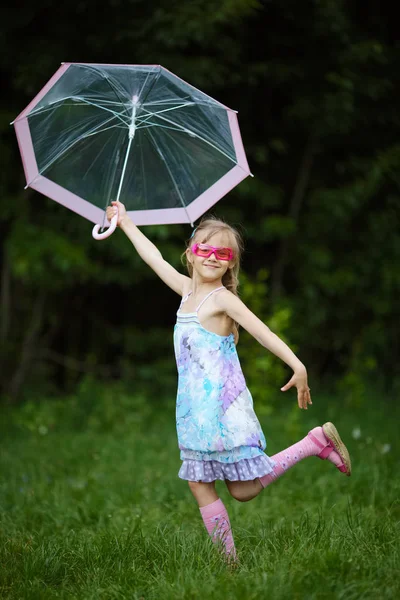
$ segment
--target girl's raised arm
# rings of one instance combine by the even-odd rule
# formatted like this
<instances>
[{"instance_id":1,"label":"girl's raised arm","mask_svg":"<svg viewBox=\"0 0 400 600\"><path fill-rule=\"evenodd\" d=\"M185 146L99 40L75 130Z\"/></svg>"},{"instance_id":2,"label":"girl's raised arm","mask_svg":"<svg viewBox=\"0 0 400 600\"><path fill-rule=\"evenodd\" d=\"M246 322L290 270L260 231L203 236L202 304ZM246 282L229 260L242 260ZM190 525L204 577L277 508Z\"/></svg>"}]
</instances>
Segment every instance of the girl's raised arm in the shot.
<instances>
[{"instance_id":1,"label":"girl's raised arm","mask_svg":"<svg viewBox=\"0 0 400 600\"><path fill-rule=\"evenodd\" d=\"M117 225L123 230L134 246L140 256L147 265L172 289L181 296L183 295L185 286L187 286L191 279L181 274L164 259L156 246L142 233L128 216L125 208L123 204L119 202L113 201L112 206L107 208L107 217L110 222L118 207L118 220Z\"/></svg>"},{"instance_id":2,"label":"girl's raised arm","mask_svg":"<svg viewBox=\"0 0 400 600\"><path fill-rule=\"evenodd\" d=\"M298 391L298 403L300 408L306 409L308 404L312 404L307 381L307 372L305 367L289 347L275 334L251 311L246 306L239 298L227 290L216 294L215 301L217 306L250 333L259 343L270 351L293 369L294 375L287 384L283 386L282 391L286 391L295 385Z\"/></svg>"}]
</instances>

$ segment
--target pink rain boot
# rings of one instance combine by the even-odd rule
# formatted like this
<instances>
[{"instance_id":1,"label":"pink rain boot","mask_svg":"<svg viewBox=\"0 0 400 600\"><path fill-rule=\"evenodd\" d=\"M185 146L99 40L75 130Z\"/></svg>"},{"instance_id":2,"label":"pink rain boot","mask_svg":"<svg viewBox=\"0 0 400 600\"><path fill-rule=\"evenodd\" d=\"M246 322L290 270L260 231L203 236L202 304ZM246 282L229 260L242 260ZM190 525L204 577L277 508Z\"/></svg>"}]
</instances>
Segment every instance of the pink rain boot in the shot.
<instances>
[{"instance_id":1,"label":"pink rain boot","mask_svg":"<svg viewBox=\"0 0 400 600\"><path fill-rule=\"evenodd\" d=\"M308 436L314 444L321 448L321 452L317 456L322 459L328 459L343 473L350 477L351 473L351 462L348 450L342 441L336 428L331 422L327 422L321 427L315 428L308 433Z\"/></svg>"}]
</instances>

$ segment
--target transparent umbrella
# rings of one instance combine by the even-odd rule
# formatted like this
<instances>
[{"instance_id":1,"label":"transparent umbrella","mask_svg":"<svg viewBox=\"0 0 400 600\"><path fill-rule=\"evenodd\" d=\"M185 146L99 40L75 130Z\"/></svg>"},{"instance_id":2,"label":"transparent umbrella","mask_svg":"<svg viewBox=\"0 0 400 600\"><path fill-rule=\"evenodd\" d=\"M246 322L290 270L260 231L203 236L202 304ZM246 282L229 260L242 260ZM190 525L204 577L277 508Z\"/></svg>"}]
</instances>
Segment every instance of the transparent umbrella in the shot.
<instances>
[{"instance_id":1,"label":"transparent umbrella","mask_svg":"<svg viewBox=\"0 0 400 600\"><path fill-rule=\"evenodd\" d=\"M250 173L242 143L236 112L203 93L159 65L113 65L64 63L35 98L13 122L23 162L27 185L73 210L94 223L106 224L105 208L113 200L122 200L136 225L193 222ZM115 217L108 230L99 234L100 224L92 230L97 239L108 236L116 227Z\"/></svg>"}]
</instances>

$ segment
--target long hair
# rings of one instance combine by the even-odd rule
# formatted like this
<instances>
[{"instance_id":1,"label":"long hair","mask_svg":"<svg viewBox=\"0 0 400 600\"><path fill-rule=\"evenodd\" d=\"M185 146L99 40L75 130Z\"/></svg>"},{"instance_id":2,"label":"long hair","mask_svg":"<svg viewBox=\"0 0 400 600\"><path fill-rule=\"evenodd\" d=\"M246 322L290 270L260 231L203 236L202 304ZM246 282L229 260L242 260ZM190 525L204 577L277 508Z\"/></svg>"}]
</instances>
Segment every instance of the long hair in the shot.
<instances>
[{"instance_id":1,"label":"long hair","mask_svg":"<svg viewBox=\"0 0 400 600\"><path fill-rule=\"evenodd\" d=\"M242 237L238 230L225 222L212 216L205 216L201 221L194 231L191 237L186 243L186 250L195 242L202 243L206 243L215 233L226 232L230 239L230 245L234 253L233 266L232 263L222 278L222 284L230 291L238 297L240 262L244 247ZM190 262L187 260L186 251L182 255L183 262L185 263L190 277L193 275L193 268ZM239 335L239 324L234 321L234 328L233 332L237 343Z\"/></svg>"}]
</instances>

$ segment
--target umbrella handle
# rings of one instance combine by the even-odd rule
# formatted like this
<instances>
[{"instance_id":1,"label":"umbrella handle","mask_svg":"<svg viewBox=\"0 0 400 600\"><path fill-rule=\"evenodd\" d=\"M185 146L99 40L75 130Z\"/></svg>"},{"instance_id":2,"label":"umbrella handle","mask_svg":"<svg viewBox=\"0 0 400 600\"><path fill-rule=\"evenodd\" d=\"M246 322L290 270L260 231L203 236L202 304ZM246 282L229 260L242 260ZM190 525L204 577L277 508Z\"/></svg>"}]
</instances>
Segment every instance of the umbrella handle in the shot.
<instances>
[{"instance_id":1,"label":"umbrella handle","mask_svg":"<svg viewBox=\"0 0 400 600\"><path fill-rule=\"evenodd\" d=\"M117 226L118 216L118 212L114 215L111 220L110 226L103 233L99 233L99 232L101 225L96 224L93 228L92 233L93 238L97 240L101 240L106 238L110 236L115 230Z\"/></svg>"}]
</instances>

